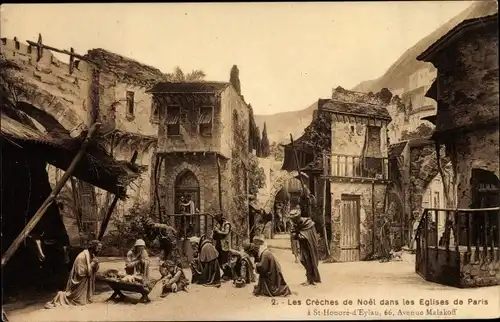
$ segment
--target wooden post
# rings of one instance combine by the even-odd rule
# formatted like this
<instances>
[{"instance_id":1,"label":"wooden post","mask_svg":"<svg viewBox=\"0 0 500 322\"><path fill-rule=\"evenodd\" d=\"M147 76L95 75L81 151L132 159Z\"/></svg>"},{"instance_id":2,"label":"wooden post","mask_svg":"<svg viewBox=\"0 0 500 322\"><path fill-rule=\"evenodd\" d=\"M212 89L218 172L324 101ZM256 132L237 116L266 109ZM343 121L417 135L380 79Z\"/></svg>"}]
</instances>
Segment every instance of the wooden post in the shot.
<instances>
[{"instance_id":1,"label":"wooden post","mask_svg":"<svg viewBox=\"0 0 500 322\"><path fill-rule=\"evenodd\" d=\"M101 224L101 225L97 240L102 241L102 239L109 223L109 221L116 205L119 199L119 195L115 195L106 215ZM130 162L133 164L136 160L138 156L138 151L134 151L134 153L132 157Z\"/></svg>"},{"instance_id":2,"label":"wooden post","mask_svg":"<svg viewBox=\"0 0 500 322\"><path fill-rule=\"evenodd\" d=\"M219 159L219 156L216 154L217 171L218 179L218 191L219 203L219 207L221 214L223 211L222 195L221 176L221 171Z\"/></svg>"},{"instance_id":3,"label":"wooden post","mask_svg":"<svg viewBox=\"0 0 500 322\"><path fill-rule=\"evenodd\" d=\"M101 123L94 123L88 132L86 137L79 150L61 179L41 206L14 241L2 257L2 268L4 266L16 251L20 245L32 231L53 202L67 181L72 175L78 163L86 153L86 150L93 136L97 131Z\"/></svg>"},{"instance_id":4,"label":"wooden post","mask_svg":"<svg viewBox=\"0 0 500 322\"><path fill-rule=\"evenodd\" d=\"M323 231L325 243L327 254L328 258L330 255L330 253L328 240L326 226L326 200L327 182L327 178L323 179L323 204L322 208L323 222Z\"/></svg>"}]
</instances>

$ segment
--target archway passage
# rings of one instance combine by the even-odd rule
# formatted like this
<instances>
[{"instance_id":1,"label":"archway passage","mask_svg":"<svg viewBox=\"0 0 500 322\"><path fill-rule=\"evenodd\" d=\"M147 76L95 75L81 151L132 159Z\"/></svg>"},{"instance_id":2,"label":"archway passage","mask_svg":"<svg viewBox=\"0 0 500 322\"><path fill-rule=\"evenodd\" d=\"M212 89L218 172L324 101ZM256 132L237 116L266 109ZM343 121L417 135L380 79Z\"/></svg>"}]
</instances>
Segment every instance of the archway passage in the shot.
<instances>
[{"instance_id":1,"label":"archway passage","mask_svg":"<svg viewBox=\"0 0 500 322\"><path fill-rule=\"evenodd\" d=\"M200 209L200 189L199 182L194 173L189 170L185 170L178 175L175 181L174 191L175 201L175 214L188 213L193 213L195 209ZM194 234L196 232L205 231L204 226L205 223L200 221L200 216L192 217L189 218L176 216L175 221L175 229L183 235L188 236ZM192 201L192 206L184 206L191 203Z\"/></svg>"}]
</instances>

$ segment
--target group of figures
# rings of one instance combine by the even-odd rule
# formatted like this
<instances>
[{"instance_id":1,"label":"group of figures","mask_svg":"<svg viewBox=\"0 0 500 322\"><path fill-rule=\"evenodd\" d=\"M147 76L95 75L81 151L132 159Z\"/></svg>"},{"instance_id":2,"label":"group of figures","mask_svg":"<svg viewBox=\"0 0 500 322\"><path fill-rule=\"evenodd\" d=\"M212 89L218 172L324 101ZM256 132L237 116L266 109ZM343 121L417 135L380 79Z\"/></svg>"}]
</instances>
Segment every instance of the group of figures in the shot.
<instances>
[{"instance_id":1,"label":"group of figures","mask_svg":"<svg viewBox=\"0 0 500 322\"><path fill-rule=\"evenodd\" d=\"M215 216L215 223L211 237L193 237L189 239L193 252L193 259L190 263L192 276L191 281L186 277L181 265L171 260L166 259L161 262L159 269L162 279L162 298L169 294L187 290L189 284L197 284L210 287L220 287L222 281L232 280L235 287L240 288L256 282L253 291L254 296L266 296L273 297L290 295L291 291L285 280L278 260L268 248L263 237L257 237L251 242L245 242L240 250L235 250L230 248L229 238L231 229L230 223L220 213ZM58 306L79 305L85 305L90 302L95 289L95 280L99 267L98 255L102 248L102 243L95 239L75 259L65 290L57 293L54 299L46 304L46 308L53 308ZM314 222L309 218L300 216L300 211L290 212L292 224L291 237L299 249L298 254L306 272L306 281L301 285L313 285L321 282L318 266L319 260L317 235ZM126 277L139 277L145 281L149 280L151 264L144 240L138 239L132 248L128 251L125 266ZM159 227L163 224L154 224Z\"/></svg>"}]
</instances>

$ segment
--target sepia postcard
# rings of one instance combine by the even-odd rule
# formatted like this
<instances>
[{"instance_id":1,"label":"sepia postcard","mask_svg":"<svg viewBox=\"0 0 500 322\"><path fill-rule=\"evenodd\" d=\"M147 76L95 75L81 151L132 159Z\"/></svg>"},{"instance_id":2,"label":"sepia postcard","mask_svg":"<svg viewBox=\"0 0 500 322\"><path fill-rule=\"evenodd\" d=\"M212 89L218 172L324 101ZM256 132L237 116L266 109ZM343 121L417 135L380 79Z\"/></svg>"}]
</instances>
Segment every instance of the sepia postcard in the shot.
<instances>
[{"instance_id":1,"label":"sepia postcard","mask_svg":"<svg viewBox=\"0 0 500 322\"><path fill-rule=\"evenodd\" d=\"M63 321L374 320L500 318L500 204L498 18L498 1L349 1L343 2L301 2L5 4L0 5L1 177L2 321L20 322Z\"/></svg>"}]
</instances>

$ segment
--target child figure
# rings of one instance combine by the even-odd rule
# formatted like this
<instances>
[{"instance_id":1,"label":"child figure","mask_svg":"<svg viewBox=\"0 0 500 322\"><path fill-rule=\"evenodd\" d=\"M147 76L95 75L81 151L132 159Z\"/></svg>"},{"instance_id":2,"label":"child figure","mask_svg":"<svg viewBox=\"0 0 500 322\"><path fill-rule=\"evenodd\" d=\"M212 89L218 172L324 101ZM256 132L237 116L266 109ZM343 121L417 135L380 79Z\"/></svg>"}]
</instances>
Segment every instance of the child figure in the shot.
<instances>
[{"instance_id":1,"label":"child figure","mask_svg":"<svg viewBox=\"0 0 500 322\"><path fill-rule=\"evenodd\" d=\"M170 293L175 293L179 291L187 291L187 286L189 285L189 281L185 276L183 270L179 267L171 260L167 260L161 264L160 269L160 273L162 276L163 283L163 287L161 297L166 297Z\"/></svg>"}]
</instances>

